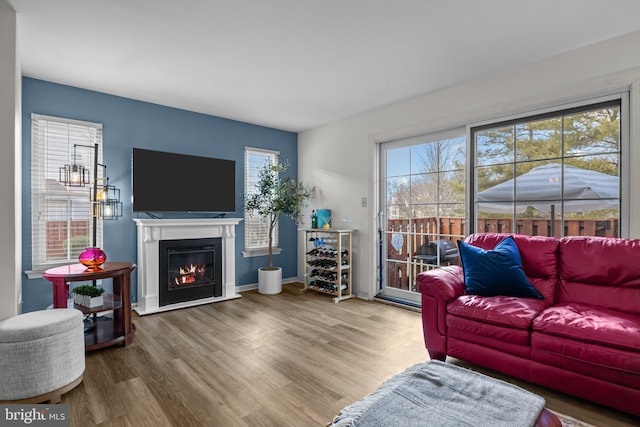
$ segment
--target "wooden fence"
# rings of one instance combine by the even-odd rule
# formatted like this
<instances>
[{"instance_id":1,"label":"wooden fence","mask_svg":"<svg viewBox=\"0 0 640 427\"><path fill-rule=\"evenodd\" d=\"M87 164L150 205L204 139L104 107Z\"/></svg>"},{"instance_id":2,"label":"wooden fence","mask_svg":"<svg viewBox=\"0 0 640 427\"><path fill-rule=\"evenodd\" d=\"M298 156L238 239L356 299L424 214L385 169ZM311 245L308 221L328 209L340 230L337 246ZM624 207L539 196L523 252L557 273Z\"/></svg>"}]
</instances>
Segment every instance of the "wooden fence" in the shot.
<instances>
[{"instance_id":1,"label":"wooden fence","mask_svg":"<svg viewBox=\"0 0 640 427\"><path fill-rule=\"evenodd\" d=\"M468 233L465 219L461 218L429 218L401 219L394 219L388 220L386 234L387 256L387 286L400 289L417 291L415 279L419 272L434 267L430 265L426 265L419 259L415 258L421 245L437 239L453 240L464 239ZM477 219L477 232L491 232L525 234L535 236L551 236L551 220L527 219L518 219L514 230L512 218L501 219ZM607 220L564 220L564 236L595 236L618 237L618 219L609 219ZM561 222L556 220L554 230L555 237L561 237ZM457 260L449 262L455 264Z\"/></svg>"},{"instance_id":2,"label":"wooden fence","mask_svg":"<svg viewBox=\"0 0 640 427\"><path fill-rule=\"evenodd\" d=\"M478 219L477 232L498 232L522 234L537 236L551 236L551 220L520 219L516 221L516 227L514 231L512 219ZM554 236L558 238L565 236L591 236L618 237L618 219L611 219L603 220L564 220L564 233L561 233L561 220L555 220L554 229Z\"/></svg>"}]
</instances>

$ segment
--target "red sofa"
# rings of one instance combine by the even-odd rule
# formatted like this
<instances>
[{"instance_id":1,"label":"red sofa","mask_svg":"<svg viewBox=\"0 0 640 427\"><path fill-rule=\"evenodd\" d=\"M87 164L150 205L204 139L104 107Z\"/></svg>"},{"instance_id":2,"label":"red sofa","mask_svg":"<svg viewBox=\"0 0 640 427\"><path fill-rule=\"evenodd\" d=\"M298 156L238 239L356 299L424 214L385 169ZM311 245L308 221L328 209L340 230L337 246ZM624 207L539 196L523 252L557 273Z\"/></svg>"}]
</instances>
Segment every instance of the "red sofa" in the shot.
<instances>
[{"instance_id":1,"label":"red sofa","mask_svg":"<svg viewBox=\"0 0 640 427\"><path fill-rule=\"evenodd\" d=\"M444 360L447 355L525 380L640 416L640 240L591 237L567 237L560 239L535 236L513 235L522 259L522 269L535 288L544 296L544 300L501 296L488 297L465 294L463 267L451 266L423 272L418 277L422 301L422 318L425 343L432 359ZM484 233L470 235L465 242L490 251L509 234Z\"/></svg>"}]
</instances>

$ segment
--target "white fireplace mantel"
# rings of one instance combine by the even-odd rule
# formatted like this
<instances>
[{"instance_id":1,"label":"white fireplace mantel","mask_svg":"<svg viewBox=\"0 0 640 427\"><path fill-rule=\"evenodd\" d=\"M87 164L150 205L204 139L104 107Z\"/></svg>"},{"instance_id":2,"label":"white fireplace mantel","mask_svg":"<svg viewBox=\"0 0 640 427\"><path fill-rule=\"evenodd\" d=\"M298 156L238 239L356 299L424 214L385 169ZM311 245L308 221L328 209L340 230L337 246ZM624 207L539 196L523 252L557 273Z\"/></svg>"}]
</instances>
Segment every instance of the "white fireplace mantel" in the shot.
<instances>
[{"instance_id":1,"label":"white fireplace mantel","mask_svg":"<svg viewBox=\"0 0 640 427\"><path fill-rule=\"evenodd\" d=\"M232 299L241 297L235 291L235 227L243 220L239 218L209 218L187 219L147 219L133 218L137 226L137 271L138 303L134 309L140 316L153 313ZM167 240L192 239L193 238L222 238L222 296L202 299L163 306L159 306L159 241Z\"/></svg>"}]
</instances>

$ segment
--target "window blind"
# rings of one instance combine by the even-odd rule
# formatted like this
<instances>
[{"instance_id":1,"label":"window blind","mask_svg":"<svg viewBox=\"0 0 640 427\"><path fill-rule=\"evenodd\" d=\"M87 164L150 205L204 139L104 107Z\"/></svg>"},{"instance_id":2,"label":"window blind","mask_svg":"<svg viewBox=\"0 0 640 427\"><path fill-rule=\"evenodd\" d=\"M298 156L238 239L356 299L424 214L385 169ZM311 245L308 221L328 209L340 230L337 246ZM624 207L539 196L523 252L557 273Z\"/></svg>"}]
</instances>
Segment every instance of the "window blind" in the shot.
<instances>
[{"instance_id":1,"label":"window blind","mask_svg":"<svg viewBox=\"0 0 640 427\"><path fill-rule=\"evenodd\" d=\"M277 164L279 152L275 151L252 148L245 148L245 194L249 195L256 192L256 183L258 182L260 170L267 164ZM245 233L245 249L246 251L268 248L268 223L257 216L252 216L245 211L244 219ZM277 224L274 229L273 244L274 248L278 246Z\"/></svg>"},{"instance_id":2,"label":"window blind","mask_svg":"<svg viewBox=\"0 0 640 427\"><path fill-rule=\"evenodd\" d=\"M90 198L93 179L94 145L98 143L98 163L102 163L102 124L84 122L61 118L32 114L31 174L32 228L32 271L42 271L53 266L77 261L78 255L87 247L92 245L92 211ZM59 181L60 168L74 163L84 166L89 172L90 183L83 187L67 187ZM102 222L98 219L96 241L96 246L102 246Z\"/></svg>"}]
</instances>

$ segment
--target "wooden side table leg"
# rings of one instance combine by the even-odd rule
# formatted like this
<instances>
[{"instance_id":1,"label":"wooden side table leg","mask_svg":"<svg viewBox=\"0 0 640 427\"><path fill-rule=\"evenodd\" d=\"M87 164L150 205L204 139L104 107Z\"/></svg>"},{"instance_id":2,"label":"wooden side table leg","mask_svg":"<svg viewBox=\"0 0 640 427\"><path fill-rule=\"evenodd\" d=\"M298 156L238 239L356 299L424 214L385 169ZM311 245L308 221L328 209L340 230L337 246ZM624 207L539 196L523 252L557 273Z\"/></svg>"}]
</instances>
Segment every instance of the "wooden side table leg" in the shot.
<instances>
[{"instance_id":1,"label":"wooden side table leg","mask_svg":"<svg viewBox=\"0 0 640 427\"><path fill-rule=\"evenodd\" d=\"M69 287L63 278L56 278L52 280L53 294L53 308L67 308L68 302L68 291Z\"/></svg>"},{"instance_id":2,"label":"wooden side table leg","mask_svg":"<svg viewBox=\"0 0 640 427\"><path fill-rule=\"evenodd\" d=\"M132 341L133 327L131 317L130 294L130 271L129 271L122 275L122 293L123 315L123 319L125 331L125 346L129 345Z\"/></svg>"},{"instance_id":3,"label":"wooden side table leg","mask_svg":"<svg viewBox=\"0 0 640 427\"><path fill-rule=\"evenodd\" d=\"M130 291L130 271L113 277L113 283L114 299L117 301L121 301L122 305L122 313L114 309L114 321L122 326L122 332L124 336L124 346L131 344L133 331L131 319L131 310L129 297Z\"/></svg>"}]
</instances>

